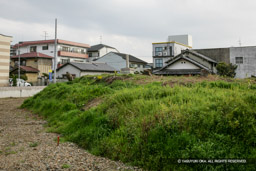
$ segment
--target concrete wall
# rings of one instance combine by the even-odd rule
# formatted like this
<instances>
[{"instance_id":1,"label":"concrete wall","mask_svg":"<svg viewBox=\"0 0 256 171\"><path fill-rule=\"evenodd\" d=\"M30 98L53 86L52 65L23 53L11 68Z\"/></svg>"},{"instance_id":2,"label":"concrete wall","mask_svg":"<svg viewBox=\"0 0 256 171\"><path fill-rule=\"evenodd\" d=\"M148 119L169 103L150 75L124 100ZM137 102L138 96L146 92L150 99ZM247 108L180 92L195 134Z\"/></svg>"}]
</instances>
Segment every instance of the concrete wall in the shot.
<instances>
[{"instance_id":1,"label":"concrete wall","mask_svg":"<svg viewBox=\"0 0 256 171\"><path fill-rule=\"evenodd\" d=\"M10 56L10 43L12 39L13 38L8 36L2 35L0 33L0 87L3 86L8 86L9 84L9 74Z\"/></svg>"},{"instance_id":2,"label":"concrete wall","mask_svg":"<svg viewBox=\"0 0 256 171\"><path fill-rule=\"evenodd\" d=\"M172 36L168 36L168 40L169 42L173 41L181 43L192 47L193 43L192 42L192 36L190 35L174 35Z\"/></svg>"},{"instance_id":3,"label":"concrete wall","mask_svg":"<svg viewBox=\"0 0 256 171\"><path fill-rule=\"evenodd\" d=\"M233 64L235 64L238 66L236 72L236 78L244 78L251 77L251 75L256 75L256 46L253 46L249 47L231 47L230 50L230 62ZM235 57L243 57L243 64L236 64Z\"/></svg>"},{"instance_id":4,"label":"concrete wall","mask_svg":"<svg viewBox=\"0 0 256 171\"><path fill-rule=\"evenodd\" d=\"M43 90L46 86L33 86L31 87L0 87L0 98L18 97L29 97L34 95L38 93Z\"/></svg>"},{"instance_id":5,"label":"concrete wall","mask_svg":"<svg viewBox=\"0 0 256 171\"><path fill-rule=\"evenodd\" d=\"M193 50L206 56L210 58L216 60L214 61L221 62L230 63L230 49L228 48L214 48L212 49L193 49Z\"/></svg>"}]
</instances>

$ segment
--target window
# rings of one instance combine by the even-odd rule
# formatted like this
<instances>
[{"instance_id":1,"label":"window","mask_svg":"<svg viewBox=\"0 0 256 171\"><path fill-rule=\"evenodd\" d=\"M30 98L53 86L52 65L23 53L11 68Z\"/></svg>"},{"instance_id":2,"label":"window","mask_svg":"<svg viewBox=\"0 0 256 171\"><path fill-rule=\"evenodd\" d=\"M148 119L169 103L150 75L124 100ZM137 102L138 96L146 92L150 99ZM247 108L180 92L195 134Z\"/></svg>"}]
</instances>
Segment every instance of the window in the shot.
<instances>
[{"instance_id":1,"label":"window","mask_svg":"<svg viewBox=\"0 0 256 171\"><path fill-rule=\"evenodd\" d=\"M155 59L155 67L158 68L163 67L163 59Z\"/></svg>"},{"instance_id":2,"label":"window","mask_svg":"<svg viewBox=\"0 0 256 171\"><path fill-rule=\"evenodd\" d=\"M69 47L63 46L62 47L62 51L64 51L68 52L69 51Z\"/></svg>"},{"instance_id":3,"label":"window","mask_svg":"<svg viewBox=\"0 0 256 171\"><path fill-rule=\"evenodd\" d=\"M89 53L89 57L92 57L92 53Z\"/></svg>"},{"instance_id":4,"label":"window","mask_svg":"<svg viewBox=\"0 0 256 171\"><path fill-rule=\"evenodd\" d=\"M42 50L48 50L48 44L44 46L42 46Z\"/></svg>"},{"instance_id":5,"label":"window","mask_svg":"<svg viewBox=\"0 0 256 171\"><path fill-rule=\"evenodd\" d=\"M64 64L69 62L69 59L61 59L61 64Z\"/></svg>"},{"instance_id":6,"label":"window","mask_svg":"<svg viewBox=\"0 0 256 171\"><path fill-rule=\"evenodd\" d=\"M30 46L30 52L36 52L37 48L37 46Z\"/></svg>"},{"instance_id":7,"label":"window","mask_svg":"<svg viewBox=\"0 0 256 171\"><path fill-rule=\"evenodd\" d=\"M158 52L162 52L163 48L161 47L155 47L155 54L156 56L160 53Z\"/></svg>"},{"instance_id":8,"label":"window","mask_svg":"<svg viewBox=\"0 0 256 171\"><path fill-rule=\"evenodd\" d=\"M238 64L243 64L243 57L236 57L235 59L235 63Z\"/></svg>"}]
</instances>

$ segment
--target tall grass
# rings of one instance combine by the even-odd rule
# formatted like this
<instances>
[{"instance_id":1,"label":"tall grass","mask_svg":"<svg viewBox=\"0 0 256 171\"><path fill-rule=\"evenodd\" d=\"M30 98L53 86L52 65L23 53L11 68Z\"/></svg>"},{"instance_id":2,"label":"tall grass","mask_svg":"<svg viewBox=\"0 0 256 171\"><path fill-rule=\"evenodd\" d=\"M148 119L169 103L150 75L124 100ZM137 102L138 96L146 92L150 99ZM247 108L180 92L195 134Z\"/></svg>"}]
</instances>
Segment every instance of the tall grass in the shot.
<instances>
[{"instance_id":1,"label":"tall grass","mask_svg":"<svg viewBox=\"0 0 256 171\"><path fill-rule=\"evenodd\" d=\"M204 82L182 86L177 85L173 87L164 86L160 83L152 83L145 85L136 85L130 82L116 81L109 85L102 82L95 82L91 79L85 78L70 83L66 83L51 85L37 95L25 101L22 107L27 108L43 116L47 119L52 130L61 134L68 140L76 143L90 151L94 154L108 157L115 160L119 160L151 170L182 170L199 169L214 170L218 169L245 170L254 170L255 165L251 164L243 165L226 165L222 164L218 165L184 165L178 164L172 161L182 158L214 159L231 158L256 158L256 96L255 85L244 83L218 81L212 82ZM97 97L103 99L102 103L85 111L81 110L87 103Z\"/></svg>"}]
</instances>

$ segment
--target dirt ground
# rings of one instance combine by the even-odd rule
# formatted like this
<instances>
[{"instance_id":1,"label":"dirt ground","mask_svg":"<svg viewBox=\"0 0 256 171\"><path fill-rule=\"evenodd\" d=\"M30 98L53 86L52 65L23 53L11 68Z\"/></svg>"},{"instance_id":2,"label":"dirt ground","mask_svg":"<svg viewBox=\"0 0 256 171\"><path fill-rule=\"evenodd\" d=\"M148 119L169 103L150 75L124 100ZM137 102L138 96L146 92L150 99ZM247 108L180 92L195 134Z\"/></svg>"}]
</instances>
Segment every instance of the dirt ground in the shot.
<instances>
[{"instance_id":1,"label":"dirt ground","mask_svg":"<svg viewBox=\"0 0 256 171\"><path fill-rule=\"evenodd\" d=\"M42 170L138 170L138 168L127 166L120 162L116 162L105 158L94 156L72 143L67 143L69 142L61 143L58 147L56 140L58 135L53 133L47 133L44 125L46 122L30 112L23 109L18 108L26 98L7 98L5 99L0 99L0 170L33 170L37 171Z\"/></svg>"}]
</instances>

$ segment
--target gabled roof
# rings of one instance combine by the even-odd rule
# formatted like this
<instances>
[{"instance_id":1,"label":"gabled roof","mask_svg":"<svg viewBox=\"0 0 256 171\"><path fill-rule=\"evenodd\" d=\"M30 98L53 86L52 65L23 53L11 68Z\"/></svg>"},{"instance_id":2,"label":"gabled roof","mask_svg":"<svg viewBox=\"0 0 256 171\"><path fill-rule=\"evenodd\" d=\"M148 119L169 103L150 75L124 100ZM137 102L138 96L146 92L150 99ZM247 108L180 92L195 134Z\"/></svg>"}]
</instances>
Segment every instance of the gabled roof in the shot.
<instances>
[{"instance_id":1,"label":"gabled roof","mask_svg":"<svg viewBox=\"0 0 256 171\"><path fill-rule=\"evenodd\" d=\"M133 62L146 64L148 63L138 58L133 56L134 55L129 55L129 62ZM126 55L128 54L119 53L115 52L111 52L109 53L113 53L121 57L126 60Z\"/></svg>"},{"instance_id":2,"label":"gabled roof","mask_svg":"<svg viewBox=\"0 0 256 171\"><path fill-rule=\"evenodd\" d=\"M59 70L64 67L68 65L71 65L78 69L82 71L95 71L108 72L112 72L116 71L116 69L110 66L105 63L76 63L70 62L72 63L67 63L58 68L57 70Z\"/></svg>"},{"instance_id":3,"label":"gabled roof","mask_svg":"<svg viewBox=\"0 0 256 171\"><path fill-rule=\"evenodd\" d=\"M41 72L39 70L30 66L20 66L20 70L25 72L28 73L36 73ZM17 68L19 67L17 67L13 68L10 72L12 72L19 69Z\"/></svg>"},{"instance_id":4,"label":"gabled roof","mask_svg":"<svg viewBox=\"0 0 256 171\"><path fill-rule=\"evenodd\" d=\"M167 61L165 62L168 63L176 58L179 58L177 57L187 54L185 53L190 53L201 58L213 63L218 63L216 61L204 55L199 53L192 50L186 49L188 50L185 50L181 53L174 57L174 58Z\"/></svg>"},{"instance_id":5,"label":"gabled roof","mask_svg":"<svg viewBox=\"0 0 256 171\"><path fill-rule=\"evenodd\" d=\"M20 58L47 58L52 59L53 57L42 53L36 52L31 52L29 53L25 53L20 55ZM16 56L11 56L11 59L19 58L19 55L14 55Z\"/></svg>"},{"instance_id":6,"label":"gabled roof","mask_svg":"<svg viewBox=\"0 0 256 171\"><path fill-rule=\"evenodd\" d=\"M181 59L187 60L188 61L199 67L208 71L209 71L209 67L208 69L207 67L192 59L187 57L186 56L182 54L183 55L180 55L176 57L172 60L164 67L159 70L160 71L165 70L163 69L167 68L172 64Z\"/></svg>"},{"instance_id":7,"label":"gabled roof","mask_svg":"<svg viewBox=\"0 0 256 171\"><path fill-rule=\"evenodd\" d=\"M97 51L103 48L103 47L115 49L116 48L103 44L99 44L91 46L88 50L88 52Z\"/></svg>"},{"instance_id":8,"label":"gabled roof","mask_svg":"<svg viewBox=\"0 0 256 171\"><path fill-rule=\"evenodd\" d=\"M54 44L55 42L55 40L53 39L51 40L45 40L29 41L19 42L19 47L21 47L31 45L46 44ZM82 47L87 48L91 47L87 44L74 42L65 40L57 39L57 43L59 44L63 44L68 45ZM12 47L14 48L18 48L18 44L16 44Z\"/></svg>"}]
</instances>

